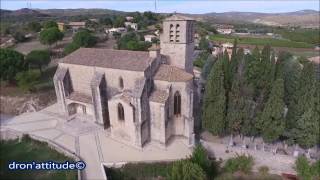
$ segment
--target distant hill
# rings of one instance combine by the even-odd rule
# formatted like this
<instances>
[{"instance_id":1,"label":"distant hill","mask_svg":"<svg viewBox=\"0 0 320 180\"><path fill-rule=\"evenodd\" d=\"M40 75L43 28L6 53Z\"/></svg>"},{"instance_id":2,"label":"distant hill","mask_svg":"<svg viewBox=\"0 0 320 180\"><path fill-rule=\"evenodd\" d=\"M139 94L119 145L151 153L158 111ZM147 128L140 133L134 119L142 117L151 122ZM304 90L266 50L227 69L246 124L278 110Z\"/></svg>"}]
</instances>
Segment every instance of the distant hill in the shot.
<instances>
[{"instance_id":1,"label":"distant hill","mask_svg":"<svg viewBox=\"0 0 320 180\"><path fill-rule=\"evenodd\" d=\"M108 14L119 15L124 14L127 12L113 10L105 9L84 9L80 8L82 9L47 9L43 10L41 9L37 9L38 13L39 12L53 16L71 16L88 15L101 15Z\"/></svg>"},{"instance_id":2,"label":"distant hill","mask_svg":"<svg viewBox=\"0 0 320 180\"><path fill-rule=\"evenodd\" d=\"M25 8L17 10L5 10L1 9L0 12L0 13L2 17L17 16L29 16L42 17L46 17L50 15L43 13L42 13L36 10Z\"/></svg>"},{"instance_id":3,"label":"distant hill","mask_svg":"<svg viewBox=\"0 0 320 180\"><path fill-rule=\"evenodd\" d=\"M198 20L205 20L209 21L213 23L230 23L234 24L241 23L256 23L268 25L279 26L290 26L313 27L319 27L319 11L311 10L301 10L301 11L282 13L268 13L246 12L229 12L219 13L193 14L183 14L189 16L190 16ZM0 9L1 21L21 21L34 20L33 18L43 19L50 18L61 19L65 18L69 19L71 18L77 20L76 18L82 19L80 18L84 16L99 17L106 15L125 15L129 13L127 12L119 11L107 9L29 9L26 8L22 9L13 11Z\"/></svg>"},{"instance_id":4,"label":"distant hill","mask_svg":"<svg viewBox=\"0 0 320 180\"><path fill-rule=\"evenodd\" d=\"M38 20L45 20L49 19L62 20L81 20L86 16L90 16L88 17L93 18L100 17L106 15L123 15L127 14L126 12L116 11L117 10L101 9L34 9L22 8L24 9L14 10L8 10L0 9L0 11L1 21L6 22L22 22Z\"/></svg>"},{"instance_id":5,"label":"distant hill","mask_svg":"<svg viewBox=\"0 0 320 180\"><path fill-rule=\"evenodd\" d=\"M320 18L319 15L319 11L311 10L301 10L301 11L282 13L267 13L245 12L235 12L213 13L209 13L201 15L206 19L218 23L241 23L245 22L256 23L275 26L291 26L314 27L319 27Z\"/></svg>"}]
</instances>

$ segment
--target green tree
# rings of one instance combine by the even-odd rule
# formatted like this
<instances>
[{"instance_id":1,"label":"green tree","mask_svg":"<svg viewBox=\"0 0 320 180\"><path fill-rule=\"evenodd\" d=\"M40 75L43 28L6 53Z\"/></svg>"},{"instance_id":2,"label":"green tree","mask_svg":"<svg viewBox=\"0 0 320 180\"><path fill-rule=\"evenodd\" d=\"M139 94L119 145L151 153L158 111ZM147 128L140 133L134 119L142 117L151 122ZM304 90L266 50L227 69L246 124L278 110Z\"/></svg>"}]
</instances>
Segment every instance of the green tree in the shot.
<instances>
[{"instance_id":1,"label":"green tree","mask_svg":"<svg viewBox=\"0 0 320 180\"><path fill-rule=\"evenodd\" d=\"M240 79L235 79L235 81L233 81L233 84L231 90L229 94L229 98L226 121L227 123L227 131L233 135L242 134L245 121L250 118L249 115L250 106L246 99L243 92L242 91L243 85Z\"/></svg>"},{"instance_id":2,"label":"green tree","mask_svg":"<svg viewBox=\"0 0 320 180\"><path fill-rule=\"evenodd\" d=\"M230 64L229 55L226 49L223 54L223 60L222 58L223 64L224 80L224 86L227 92L230 90L231 86L230 81L231 83L230 78Z\"/></svg>"},{"instance_id":3,"label":"green tree","mask_svg":"<svg viewBox=\"0 0 320 180\"><path fill-rule=\"evenodd\" d=\"M39 82L40 78L40 73L36 71L25 71L17 73L16 77L15 77L17 81L18 87L22 89L22 90L31 91L34 89L35 85Z\"/></svg>"},{"instance_id":4,"label":"green tree","mask_svg":"<svg viewBox=\"0 0 320 180\"><path fill-rule=\"evenodd\" d=\"M47 50L33 50L26 56L26 60L29 65L32 65L38 67L41 74L43 73L43 67L48 65L49 64L51 60L50 56L50 52Z\"/></svg>"},{"instance_id":5,"label":"green tree","mask_svg":"<svg viewBox=\"0 0 320 180\"><path fill-rule=\"evenodd\" d=\"M43 26L45 29L54 28L58 28L58 24L54 21L46 21Z\"/></svg>"},{"instance_id":6,"label":"green tree","mask_svg":"<svg viewBox=\"0 0 320 180\"><path fill-rule=\"evenodd\" d=\"M284 84L283 79L278 79L274 82L273 87L270 96L265 106L261 115L258 119L257 125L258 129L260 129L263 139L268 142L272 142L278 139L284 132L285 126L284 111L284 107L285 105L283 100L284 96Z\"/></svg>"},{"instance_id":7,"label":"green tree","mask_svg":"<svg viewBox=\"0 0 320 180\"><path fill-rule=\"evenodd\" d=\"M206 61L205 62L201 72L201 75L204 80L207 80L207 78L212 68L215 61L212 55L209 55Z\"/></svg>"},{"instance_id":8,"label":"green tree","mask_svg":"<svg viewBox=\"0 0 320 180\"><path fill-rule=\"evenodd\" d=\"M284 62L284 66L283 70L285 87L285 101L288 106L290 106L291 103L294 103L294 94L297 90L299 85L299 80L301 72L302 69L300 64L297 59L292 59L290 56L287 61L286 59ZM280 60L280 55L279 58Z\"/></svg>"},{"instance_id":9,"label":"green tree","mask_svg":"<svg viewBox=\"0 0 320 180\"><path fill-rule=\"evenodd\" d=\"M236 157L228 159L225 164L223 168L226 172L233 173L239 171L240 171L247 174L250 173L254 164L254 160L252 156L241 155L237 155Z\"/></svg>"},{"instance_id":10,"label":"green tree","mask_svg":"<svg viewBox=\"0 0 320 180\"><path fill-rule=\"evenodd\" d=\"M74 43L71 43L67 45L64 49L64 54L67 55L71 53L80 48L80 46Z\"/></svg>"},{"instance_id":11,"label":"green tree","mask_svg":"<svg viewBox=\"0 0 320 180\"><path fill-rule=\"evenodd\" d=\"M88 30L82 30L78 32L74 35L73 40L73 42L74 44L79 46L82 47L93 47L97 42L97 38L91 34Z\"/></svg>"},{"instance_id":12,"label":"green tree","mask_svg":"<svg viewBox=\"0 0 320 180\"><path fill-rule=\"evenodd\" d=\"M99 22L104 25L111 26L113 25L113 22L111 18L109 17L105 17L101 19L100 20Z\"/></svg>"},{"instance_id":13,"label":"green tree","mask_svg":"<svg viewBox=\"0 0 320 180\"><path fill-rule=\"evenodd\" d=\"M242 48L237 51L237 39L235 39L233 45L233 47L230 61L229 72L229 86L231 87L233 80L234 77L237 71L239 61L240 61L242 57L243 59L243 50Z\"/></svg>"},{"instance_id":14,"label":"green tree","mask_svg":"<svg viewBox=\"0 0 320 180\"><path fill-rule=\"evenodd\" d=\"M314 67L313 63L306 62L303 66L298 85L298 89L294 93L292 100L289 105L287 116L287 124L289 132L287 136L289 137L291 143L296 142L299 136L305 136L300 133L303 133L309 129L303 129L297 125L298 120L302 121L313 121L313 118L308 118L312 113L312 109L315 105L315 102L319 100L315 98L316 86L316 81ZM311 124L308 123L307 127L311 127L309 126L315 123L310 122ZM313 130L309 128L310 132ZM309 114L304 114L307 113Z\"/></svg>"},{"instance_id":15,"label":"green tree","mask_svg":"<svg viewBox=\"0 0 320 180\"><path fill-rule=\"evenodd\" d=\"M171 171L169 174L168 179L171 180L205 180L206 178L204 171L202 170L200 166L187 160L181 160L174 163Z\"/></svg>"},{"instance_id":16,"label":"green tree","mask_svg":"<svg viewBox=\"0 0 320 180\"><path fill-rule=\"evenodd\" d=\"M18 42L22 42L26 41L26 39L25 34L19 31L15 32L13 35L14 39Z\"/></svg>"},{"instance_id":17,"label":"green tree","mask_svg":"<svg viewBox=\"0 0 320 180\"><path fill-rule=\"evenodd\" d=\"M49 46L58 41L63 39L64 34L61 32L60 32L58 28L54 27L46 29L44 29L44 30L40 32L40 41L42 44L49 45Z\"/></svg>"},{"instance_id":18,"label":"green tree","mask_svg":"<svg viewBox=\"0 0 320 180\"><path fill-rule=\"evenodd\" d=\"M303 147L306 148L310 148L318 144L319 142L319 137L320 133L319 132L319 117L316 113L314 108L311 108L303 114L297 121L296 123L296 127L292 130L292 132L291 136L293 136L298 144Z\"/></svg>"},{"instance_id":19,"label":"green tree","mask_svg":"<svg viewBox=\"0 0 320 180\"><path fill-rule=\"evenodd\" d=\"M258 47L255 47L255 48L252 53L252 55L250 55L246 56L246 63L247 65L245 73L247 84L252 85L255 90L255 92L257 88L258 90L260 78L261 77L260 64L260 51Z\"/></svg>"},{"instance_id":20,"label":"green tree","mask_svg":"<svg viewBox=\"0 0 320 180\"><path fill-rule=\"evenodd\" d=\"M27 23L29 24L27 25L29 30L33 32L39 32L41 29L41 24L38 22L29 22L31 23Z\"/></svg>"},{"instance_id":21,"label":"green tree","mask_svg":"<svg viewBox=\"0 0 320 180\"><path fill-rule=\"evenodd\" d=\"M320 178L320 160L312 164L311 164L305 156L300 156L296 159L295 164L295 168L298 174L298 177L304 180L313 180L319 178Z\"/></svg>"},{"instance_id":22,"label":"green tree","mask_svg":"<svg viewBox=\"0 0 320 180\"><path fill-rule=\"evenodd\" d=\"M121 16L117 16L113 23L113 26L116 27L124 27L125 19L125 17Z\"/></svg>"},{"instance_id":23,"label":"green tree","mask_svg":"<svg viewBox=\"0 0 320 180\"><path fill-rule=\"evenodd\" d=\"M199 49L204 50L210 52L211 50L209 46L209 42L206 38L202 37L200 40L199 45Z\"/></svg>"},{"instance_id":24,"label":"green tree","mask_svg":"<svg viewBox=\"0 0 320 180\"><path fill-rule=\"evenodd\" d=\"M7 80L12 82L14 80L17 73L22 71L26 70L27 67L25 62L23 54L11 49L2 49L1 47L0 52L0 74L1 80Z\"/></svg>"},{"instance_id":25,"label":"green tree","mask_svg":"<svg viewBox=\"0 0 320 180\"><path fill-rule=\"evenodd\" d=\"M192 156L191 154L190 160L191 162L196 164L199 165L206 174L208 179L214 179L214 177L216 177L218 173L218 169L219 165L218 164L215 160L210 160L207 152L204 147L200 144L198 145L197 145L193 151Z\"/></svg>"},{"instance_id":26,"label":"green tree","mask_svg":"<svg viewBox=\"0 0 320 180\"><path fill-rule=\"evenodd\" d=\"M215 135L221 135L224 133L225 129L225 123L226 101L224 83L223 61L220 58L213 66L213 67L209 74L205 90L204 100L202 109L203 113L202 119L203 127L208 130Z\"/></svg>"}]
</instances>

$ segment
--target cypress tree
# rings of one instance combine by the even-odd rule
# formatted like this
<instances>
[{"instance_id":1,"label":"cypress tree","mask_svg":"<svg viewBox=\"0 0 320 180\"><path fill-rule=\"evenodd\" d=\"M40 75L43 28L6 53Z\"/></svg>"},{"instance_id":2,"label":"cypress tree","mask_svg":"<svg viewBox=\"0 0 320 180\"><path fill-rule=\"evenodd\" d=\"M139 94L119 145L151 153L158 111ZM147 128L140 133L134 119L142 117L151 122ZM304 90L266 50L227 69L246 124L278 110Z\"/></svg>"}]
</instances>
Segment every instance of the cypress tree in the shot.
<instances>
[{"instance_id":1,"label":"cypress tree","mask_svg":"<svg viewBox=\"0 0 320 180\"><path fill-rule=\"evenodd\" d=\"M269 94L271 88L270 88L274 78L274 74L272 74L272 70L271 55L271 48L268 44L266 47L265 45L261 53L261 60L259 69L260 69L261 74L258 87L262 94L263 93L264 93L263 96L264 100L263 98L264 103Z\"/></svg>"},{"instance_id":2,"label":"cypress tree","mask_svg":"<svg viewBox=\"0 0 320 180\"><path fill-rule=\"evenodd\" d=\"M260 66L260 51L258 47L255 47L255 48L252 53L252 55L247 55L246 58L246 68L245 75L247 84L251 85L255 90L255 92L258 88L259 83L261 75Z\"/></svg>"},{"instance_id":3,"label":"cypress tree","mask_svg":"<svg viewBox=\"0 0 320 180\"><path fill-rule=\"evenodd\" d=\"M226 101L224 83L223 61L220 58L213 66L213 67L208 76L207 84L206 84L203 107L203 120L202 118L203 127L208 130L215 135L220 135L224 133L225 127L225 121Z\"/></svg>"},{"instance_id":4,"label":"cypress tree","mask_svg":"<svg viewBox=\"0 0 320 180\"><path fill-rule=\"evenodd\" d=\"M290 134L291 142L294 142L305 148L310 148L315 145L320 143L319 141L320 131L320 91L316 91L317 88L320 88L320 83L315 81L314 85L310 91L310 92L315 94L310 94L311 96L310 101L311 101L307 108L299 118L294 124L294 126L290 132L292 133Z\"/></svg>"},{"instance_id":5,"label":"cypress tree","mask_svg":"<svg viewBox=\"0 0 320 180\"><path fill-rule=\"evenodd\" d=\"M230 85L230 64L229 55L226 49L223 54L223 60L222 58L223 63L224 79L224 84L225 88L227 91L231 88Z\"/></svg>"},{"instance_id":6,"label":"cypress tree","mask_svg":"<svg viewBox=\"0 0 320 180\"><path fill-rule=\"evenodd\" d=\"M273 87L270 96L262 112L260 117L258 119L257 126L263 138L266 142L272 142L278 139L284 132L285 125L284 112L284 105L285 105L283 100L284 94L284 84L283 79L278 79L274 82Z\"/></svg>"},{"instance_id":7,"label":"cypress tree","mask_svg":"<svg viewBox=\"0 0 320 180\"><path fill-rule=\"evenodd\" d=\"M243 95L242 92L242 86L241 80L237 78L233 83L232 88L229 94L229 99L227 113L226 122L227 120L227 131L232 134L234 135L239 134L241 134L243 128L243 124L249 117L249 109L247 101Z\"/></svg>"},{"instance_id":8,"label":"cypress tree","mask_svg":"<svg viewBox=\"0 0 320 180\"><path fill-rule=\"evenodd\" d=\"M293 101L298 101L293 99L295 98L294 94L297 90L299 85L299 80L301 72L301 68L300 64L297 59L293 59L289 58L291 59L284 62L284 64L283 72L285 87L285 101L288 106L290 106L291 103L296 103Z\"/></svg>"},{"instance_id":9,"label":"cypress tree","mask_svg":"<svg viewBox=\"0 0 320 180\"><path fill-rule=\"evenodd\" d=\"M229 87L233 86L232 85L233 80L235 75L236 74L239 60L239 55L238 53L239 49L237 52L237 39L234 40L234 41L231 57L229 69Z\"/></svg>"},{"instance_id":10,"label":"cypress tree","mask_svg":"<svg viewBox=\"0 0 320 180\"><path fill-rule=\"evenodd\" d=\"M292 96L292 101L290 102L287 116L287 124L289 129L295 128L297 126L296 123L302 116L303 114L309 110L309 108L313 106L315 100L314 95L316 82L315 75L314 67L312 63L303 61L305 62L299 79L298 88L294 93L293 98Z\"/></svg>"}]
</instances>

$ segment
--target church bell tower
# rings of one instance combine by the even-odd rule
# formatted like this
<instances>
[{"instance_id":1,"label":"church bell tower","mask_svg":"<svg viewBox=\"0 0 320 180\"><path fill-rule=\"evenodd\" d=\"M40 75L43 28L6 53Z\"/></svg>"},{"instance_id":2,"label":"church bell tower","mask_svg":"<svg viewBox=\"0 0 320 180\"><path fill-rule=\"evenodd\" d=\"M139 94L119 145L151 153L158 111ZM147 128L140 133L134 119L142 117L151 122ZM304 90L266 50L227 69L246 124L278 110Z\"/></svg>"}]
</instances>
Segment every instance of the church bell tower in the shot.
<instances>
[{"instance_id":1,"label":"church bell tower","mask_svg":"<svg viewBox=\"0 0 320 180\"><path fill-rule=\"evenodd\" d=\"M167 56L168 64L183 69L188 72L192 74L193 66L193 62L194 40L194 20L188 17L182 16L176 14L164 20L163 25L163 32L160 39L161 53L162 54Z\"/></svg>"}]
</instances>

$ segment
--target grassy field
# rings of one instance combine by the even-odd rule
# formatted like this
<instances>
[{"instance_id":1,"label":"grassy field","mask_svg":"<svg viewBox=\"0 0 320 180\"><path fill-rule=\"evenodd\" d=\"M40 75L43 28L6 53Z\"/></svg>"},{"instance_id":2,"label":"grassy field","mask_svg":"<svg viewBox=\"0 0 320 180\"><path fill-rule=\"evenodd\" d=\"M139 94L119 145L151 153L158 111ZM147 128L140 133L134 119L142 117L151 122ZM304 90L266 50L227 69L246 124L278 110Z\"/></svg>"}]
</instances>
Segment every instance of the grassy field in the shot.
<instances>
[{"instance_id":1,"label":"grassy field","mask_svg":"<svg viewBox=\"0 0 320 180\"><path fill-rule=\"evenodd\" d=\"M0 159L0 175L1 179L7 180L12 179L17 179L21 180L26 179L40 180L44 179L49 180L54 180L58 179L65 180L77 180L77 171L75 170L71 171L63 170L56 171L52 170L43 171L43 170L36 170L31 171L27 170L22 170L8 171L8 163L11 161L27 162L36 161L36 162L53 161L58 162L73 161L71 158L67 157L52 149L45 143L33 140L29 138L24 138L20 143L18 140L2 141L0 143L0 150L1 154Z\"/></svg>"},{"instance_id":2,"label":"grassy field","mask_svg":"<svg viewBox=\"0 0 320 180\"><path fill-rule=\"evenodd\" d=\"M280 47L299 48L312 48L315 46L313 45L308 43L302 42L298 42L287 40L276 39L270 38L261 38L243 37L239 37L227 35L211 35L209 39L218 42L228 42L233 43L234 39L237 38L238 38L238 43L241 44L254 45L263 46L268 44L273 47Z\"/></svg>"}]
</instances>

